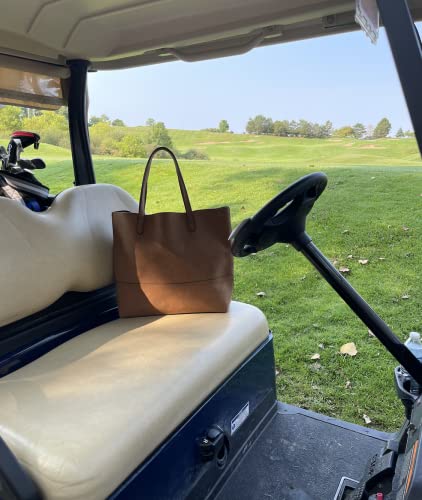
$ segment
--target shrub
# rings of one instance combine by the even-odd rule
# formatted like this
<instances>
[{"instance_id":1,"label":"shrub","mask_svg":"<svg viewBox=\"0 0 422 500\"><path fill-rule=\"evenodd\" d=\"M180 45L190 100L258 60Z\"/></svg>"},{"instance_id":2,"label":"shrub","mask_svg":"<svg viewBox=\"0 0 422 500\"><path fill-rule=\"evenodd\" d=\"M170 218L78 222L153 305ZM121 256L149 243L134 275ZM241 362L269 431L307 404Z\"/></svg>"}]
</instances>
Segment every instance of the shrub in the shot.
<instances>
[{"instance_id":1,"label":"shrub","mask_svg":"<svg viewBox=\"0 0 422 500\"><path fill-rule=\"evenodd\" d=\"M126 126L124 122L120 119L116 119L114 120L113 120L111 124L112 124L113 127L124 127Z\"/></svg>"},{"instance_id":2,"label":"shrub","mask_svg":"<svg viewBox=\"0 0 422 500\"><path fill-rule=\"evenodd\" d=\"M44 143L53 145L65 148L70 148L70 138L68 130L64 130L56 128L50 128L52 129L47 129L43 131L39 131L41 136L41 141Z\"/></svg>"},{"instance_id":3,"label":"shrub","mask_svg":"<svg viewBox=\"0 0 422 500\"><path fill-rule=\"evenodd\" d=\"M146 157L146 150L144 145L140 137L135 135L127 135L122 138L120 142L117 143L117 150L119 155L125 157Z\"/></svg>"},{"instance_id":4,"label":"shrub","mask_svg":"<svg viewBox=\"0 0 422 500\"><path fill-rule=\"evenodd\" d=\"M118 145L121 140L125 137L125 133L124 129L113 127L109 122L99 122L89 128L91 150L95 154L120 154Z\"/></svg>"},{"instance_id":5,"label":"shrub","mask_svg":"<svg viewBox=\"0 0 422 500\"><path fill-rule=\"evenodd\" d=\"M70 140L68 128L68 123L66 117L62 114L51 111L45 111L40 114L24 118L22 122L22 128L25 130L33 131L40 134L42 142L67 148L70 147Z\"/></svg>"},{"instance_id":6,"label":"shrub","mask_svg":"<svg viewBox=\"0 0 422 500\"><path fill-rule=\"evenodd\" d=\"M182 158L190 160L209 160L209 159L208 155L204 152L196 149L190 149L184 153L179 155Z\"/></svg>"},{"instance_id":7,"label":"shrub","mask_svg":"<svg viewBox=\"0 0 422 500\"><path fill-rule=\"evenodd\" d=\"M333 134L334 136L342 138L346 138L350 137L350 138L354 137L354 131L352 127L350 126L344 126L340 128L335 130Z\"/></svg>"},{"instance_id":8,"label":"shrub","mask_svg":"<svg viewBox=\"0 0 422 500\"><path fill-rule=\"evenodd\" d=\"M145 144L146 154L148 157L157 146L159 145L153 144ZM165 151L159 151L155 156L155 158L160 159L168 159L170 158L167 152ZM180 157L182 158L183 156L179 154L178 150L174 147L170 147L171 151L175 154L176 157Z\"/></svg>"},{"instance_id":9,"label":"shrub","mask_svg":"<svg viewBox=\"0 0 422 500\"><path fill-rule=\"evenodd\" d=\"M5 106L0 109L0 131L8 135L16 130L21 128L22 120L22 112L21 108L16 107L12 106Z\"/></svg>"},{"instance_id":10,"label":"shrub","mask_svg":"<svg viewBox=\"0 0 422 500\"><path fill-rule=\"evenodd\" d=\"M173 146L171 138L165 125L163 122L156 122L150 118L147 122L149 129L147 135L146 142L151 145L158 146L164 146L170 148Z\"/></svg>"}]
</instances>

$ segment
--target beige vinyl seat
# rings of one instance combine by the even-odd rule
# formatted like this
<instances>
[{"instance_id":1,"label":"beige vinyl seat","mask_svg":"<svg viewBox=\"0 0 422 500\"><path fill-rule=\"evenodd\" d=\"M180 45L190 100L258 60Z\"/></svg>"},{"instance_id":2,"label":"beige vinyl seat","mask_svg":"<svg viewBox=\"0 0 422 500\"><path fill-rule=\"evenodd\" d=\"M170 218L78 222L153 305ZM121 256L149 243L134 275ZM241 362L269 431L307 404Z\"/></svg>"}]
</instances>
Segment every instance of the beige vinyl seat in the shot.
<instances>
[{"instance_id":1,"label":"beige vinyl seat","mask_svg":"<svg viewBox=\"0 0 422 500\"><path fill-rule=\"evenodd\" d=\"M265 316L257 308L233 301L228 313L118 319L88 331L61 345L40 358L0 379L0 435L38 484L47 499L102 499L113 492L135 468L147 458L242 362L269 335ZM114 186L93 185L74 188L61 193L47 212L37 215L14 201L0 198L0 251L4 262L0 270L0 324L5 325L47 307L67 291L90 291L112 283L111 255L112 250L111 212L115 210L136 210L137 204L126 192Z\"/></svg>"}]
</instances>

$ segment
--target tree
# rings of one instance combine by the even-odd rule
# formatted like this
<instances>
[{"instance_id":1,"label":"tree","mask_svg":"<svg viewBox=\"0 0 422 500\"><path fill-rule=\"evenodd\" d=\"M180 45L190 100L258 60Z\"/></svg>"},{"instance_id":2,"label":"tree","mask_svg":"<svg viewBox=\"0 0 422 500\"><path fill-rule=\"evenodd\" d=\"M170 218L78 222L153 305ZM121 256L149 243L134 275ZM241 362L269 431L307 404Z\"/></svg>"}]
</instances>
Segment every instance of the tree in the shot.
<instances>
[{"instance_id":1,"label":"tree","mask_svg":"<svg viewBox=\"0 0 422 500\"><path fill-rule=\"evenodd\" d=\"M134 135L125 135L122 139L117 145L118 151L119 154L124 157L146 157L146 151L141 138Z\"/></svg>"},{"instance_id":2,"label":"tree","mask_svg":"<svg viewBox=\"0 0 422 500\"><path fill-rule=\"evenodd\" d=\"M400 128L397 130L396 137L399 138L404 138L405 136L405 135L402 128Z\"/></svg>"},{"instance_id":3,"label":"tree","mask_svg":"<svg viewBox=\"0 0 422 500\"><path fill-rule=\"evenodd\" d=\"M153 125L149 127L147 138L147 143L154 146L164 146L169 148L173 147L172 141L165 126L164 122L156 122L152 120Z\"/></svg>"},{"instance_id":4,"label":"tree","mask_svg":"<svg viewBox=\"0 0 422 500\"><path fill-rule=\"evenodd\" d=\"M124 127L126 126L124 122L122 122L124 121L120 119L116 119L112 121L111 125L113 126Z\"/></svg>"},{"instance_id":5,"label":"tree","mask_svg":"<svg viewBox=\"0 0 422 500\"><path fill-rule=\"evenodd\" d=\"M109 123L110 121L109 117L107 115L103 114L102 115L98 117L96 116L91 116L88 123L88 126L92 126L97 124L100 123Z\"/></svg>"},{"instance_id":6,"label":"tree","mask_svg":"<svg viewBox=\"0 0 422 500\"><path fill-rule=\"evenodd\" d=\"M320 126L321 131L321 135L318 137L325 138L329 137L332 135L333 131L333 125L331 121L327 120L324 124Z\"/></svg>"},{"instance_id":7,"label":"tree","mask_svg":"<svg viewBox=\"0 0 422 500\"><path fill-rule=\"evenodd\" d=\"M405 137L415 137L415 135L414 131L410 130L406 130L408 131L404 132Z\"/></svg>"},{"instance_id":8,"label":"tree","mask_svg":"<svg viewBox=\"0 0 422 500\"><path fill-rule=\"evenodd\" d=\"M62 147L70 147L70 142L68 126L68 121L65 114L54 111L43 111L42 113L26 117L22 121L22 128L25 130L30 130L39 133L43 142Z\"/></svg>"},{"instance_id":9,"label":"tree","mask_svg":"<svg viewBox=\"0 0 422 500\"><path fill-rule=\"evenodd\" d=\"M23 107L22 109L21 107L22 114L21 112L22 119L40 115L44 112L42 110L33 108ZM55 112L59 112L59 111L64 108L58 108L60 109Z\"/></svg>"},{"instance_id":10,"label":"tree","mask_svg":"<svg viewBox=\"0 0 422 500\"><path fill-rule=\"evenodd\" d=\"M301 119L300 121L299 119L298 131L298 135L302 137L312 137L313 133L313 128L311 123L303 119Z\"/></svg>"},{"instance_id":11,"label":"tree","mask_svg":"<svg viewBox=\"0 0 422 500\"><path fill-rule=\"evenodd\" d=\"M376 126L373 133L373 136L375 139L380 138L384 138L388 136L390 132L392 127L391 124L388 119L384 117L380 121Z\"/></svg>"},{"instance_id":12,"label":"tree","mask_svg":"<svg viewBox=\"0 0 422 500\"><path fill-rule=\"evenodd\" d=\"M278 136L282 136L284 137L288 136L289 132L289 122L286 120L275 120L273 124L273 131L274 135Z\"/></svg>"},{"instance_id":13,"label":"tree","mask_svg":"<svg viewBox=\"0 0 422 500\"><path fill-rule=\"evenodd\" d=\"M230 129L229 124L227 120L224 119L219 122L218 132L225 133L229 131Z\"/></svg>"},{"instance_id":14,"label":"tree","mask_svg":"<svg viewBox=\"0 0 422 500\"><path fill-rule=\"evenodd\" d=\"M90 145L91 151L95 154L111 154L116 153L118 149L117 142L121 140L124 136L118 137L114 137L113 128L110 122L101 121L91 126L89 130L90 141Z\"/></svg>"},{"instance_id":15,"label":"tree","mask_svg":"<svg viewBox=\"0 0 422 500\"><path fill-rule=\"evenodd\" d=\"M299 123L294 120L293 120L289 122L289 134L287 134L293 136L297 136L299 135L298 133Z\"/></svg>"},{"instance_id":16,"label":"tree","mask_svg":"<svg viewBox=\"0 0 422 500\"><path fill-rule=\"evenodd\" d=\"M257 133L257 129L256 120L255 118L249 118L245 128L246 133L251 134Z\"/></svg>"},{"instance_id":17,"label":"tree","mask_svg":"<svg viewBox=\"0 0 422 500\"><path fill-rule=\"evenodd\" d=\"M63 106L61 107L55 111L58 115L64 116L67 121L68 119L68 108L67 106Z\"/></svg>"},{"instance_id":18,"label":"tree","mask_svg":"<svg viewBox=\"0 0 422 500\"><path fill-rule=\"evenodd\" d=\"M366 128L366 138L371 139L372 139L374 131L374 128L372 124L368 124Z\"/></svg>"},{"instance_id":19,"label":"tree","mask_svg":"<svg viewBox=\"0 0 422 500\"><path fill-rule=\"evenodd\" d=\"M361 139L366 133L366 131L365 127L361 122L360 124L359 122L352 126L353 132L353 137L357 139Z\"/></svg>"},{"instance_id":20,"label":"tree","mask_svg":"<svg viewBox=\"0 0 422 500\"><path fill-rule=\"evenodd\" d=\"M145 123L147 127L153 127L155 123L155 120L152 118L148 118Z\"/></svg>"},{"instance_id":21,"label":"tree","mask_svg":"<svg viewBox=\"0 0 422 500\"><path fill-rule=\"evenodd\" d=\"M335 129L334 135L338 137L344 138L348 137L352 137L354 136L353 129L351 126L344 126L340 128L336 130Z\"/></svg>"},{"instance_id":22,"label":"tree","mask_svg":"<svg viewBox=\"0 0 422 500\"><path fill-rule=\"evenodd\" d=\"M311 121L310 126L309 135L308 135L305 137L312 138L322 138L323 136L323 126L317 123L312 123Z\"/></svg>"},{"instance_id":23,"label":"tree","mask_svg":"<svg viewBox=\"0 0 422 500\"><path fill-rule=\"evenodd\" d=\"M37 131L37 132L41 133L45 132L49 130L57 130L68 131L68 125L66 117L62 114L52 111L45 111L41 114L22 119L22 126L24 129Z\"/></svg>"},{"instance_id":24,"label":"tree","mask_svg":"<svg viewBox=\"0 0 422 500\"><path fill-rule=\"evenodd\" d=\"M255 134L259 135L264 134L272 134L274 129L272 118L268 118L262 115L258 115L253 118L250 118L246 126L246 132L251 134Z\"/></svg>"},{"instance_id":25,"label":"tree","mask_svg":"<svg viewBox=\"0 0 422 500\"><path fill-rule=\"evenodd\" d=\"M22 127L22 108L17 107L13 106L5 106L0 109L0 129L3 133L10 134Z\"/></svg>"}]
</instances>

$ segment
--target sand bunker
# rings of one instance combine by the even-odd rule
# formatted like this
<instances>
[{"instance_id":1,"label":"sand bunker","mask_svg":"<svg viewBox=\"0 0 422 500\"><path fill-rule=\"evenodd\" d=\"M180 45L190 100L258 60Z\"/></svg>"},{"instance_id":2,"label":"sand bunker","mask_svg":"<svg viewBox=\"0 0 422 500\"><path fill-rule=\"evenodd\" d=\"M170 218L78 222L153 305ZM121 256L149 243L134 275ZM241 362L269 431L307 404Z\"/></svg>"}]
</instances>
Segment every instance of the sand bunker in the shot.
<instances>
[{"instance_id":1,"label":"sand bunker","mask_svg":"<svg viewBox=\"0 0 422 500\"><path fill-rule=\"evenodd\" d=\"M196 143L199 145L207 145L224 144L229 144L232 142L230 141L219 141L221 142L215 141L210 141L206 142Z\"/></svg>"},{"instance_id":2,"label":"sand bunker","mask_svg":"<svg viewBox=\"0 0 422 500\"><path fill-rule=\"evenodd\" d=\"M385 147L379 146L372 144L367 144L369 145L362 146L358 149L386 149Z\"/></svg>"}]
</instances>

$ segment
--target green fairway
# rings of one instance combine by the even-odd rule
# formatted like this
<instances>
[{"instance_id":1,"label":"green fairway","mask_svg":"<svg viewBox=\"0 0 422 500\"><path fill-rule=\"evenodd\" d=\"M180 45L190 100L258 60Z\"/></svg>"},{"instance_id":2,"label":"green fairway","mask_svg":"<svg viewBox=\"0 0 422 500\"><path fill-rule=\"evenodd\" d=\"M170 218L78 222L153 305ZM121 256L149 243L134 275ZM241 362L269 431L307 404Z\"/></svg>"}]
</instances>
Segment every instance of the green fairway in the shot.
<instances>
[{"instance_id":1,"label":"green fairway","mask_svg":"<svg viewBox=\"0 0 422 500\"><path fill-rule=\"evenodd\" d=\"M422 166L414 139L363 141L348 139L303 139L182 131L171 131L174 146L181 152L194 148L207 153L210 161L182 161L181 165L194 209L230 205L233 226L256 211L268 200L300 176L318 170L326 171L330 184L310 215L308 230L314 241L337 266L350 268L348 278L403 341L411 330L422 331L421 301L422 249ZM391 430L400 426L404 411L395 395L393 377L394 360L300 255L291 247L278 245L254 256L235 261L235 299L257 305L266 313L275 341L278 396L281 400L333 416L364 424L363 415L369 416L374 427ZM151 173L147 206L148 212L183 209L173 166L166 160L157 160ZM98 182L118 184L137 198L145 160L94 157ZM69 151L42 144L38 154L46 159L48 167L39 177L55 192L71 186L73 178ZM338 352L346 342L355 342L358 352L355 357L345 357ZM310 360L317 352L320 360ZM366 264L359 263L359 259L368 259ZM266 292L264 297L257 296L257 292Z\"/></svg>"}]
</instances>

